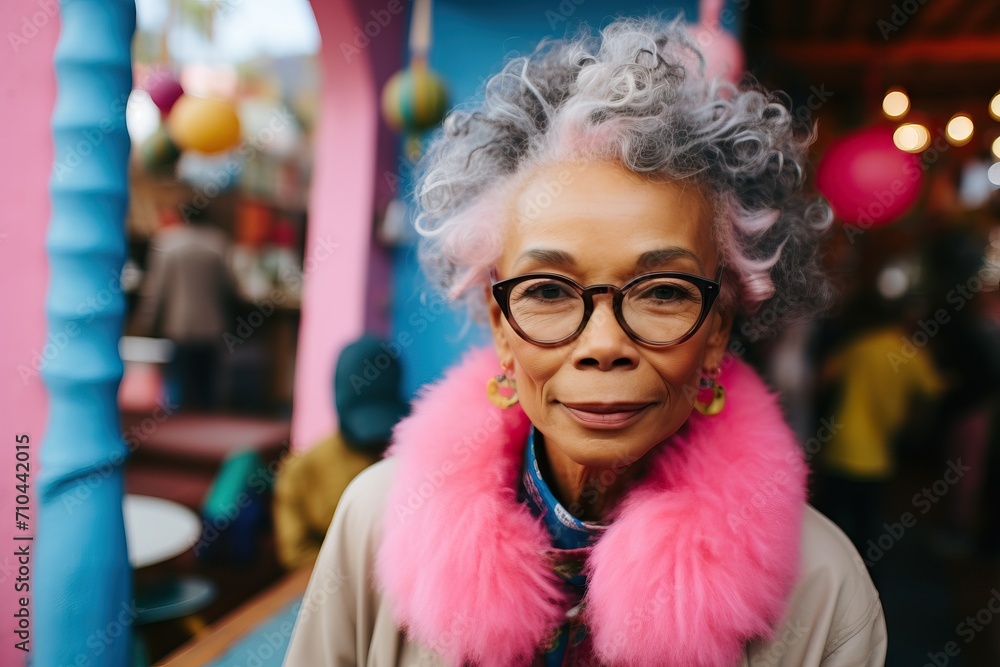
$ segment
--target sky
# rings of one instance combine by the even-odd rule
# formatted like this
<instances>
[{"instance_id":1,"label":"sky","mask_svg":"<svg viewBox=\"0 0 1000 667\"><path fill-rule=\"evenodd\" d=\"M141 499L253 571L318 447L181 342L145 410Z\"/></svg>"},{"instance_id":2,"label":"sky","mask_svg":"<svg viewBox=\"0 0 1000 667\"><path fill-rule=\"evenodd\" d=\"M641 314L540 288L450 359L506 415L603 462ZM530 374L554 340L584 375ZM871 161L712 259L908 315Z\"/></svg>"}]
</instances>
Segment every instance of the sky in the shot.
<instances>
[{"instance_id":1,"label":"sky","mask_svg":"<svg viewBox=\"0 0 1000 667\"><path fill-rule=\"evenodd\" d=\"M237 62L260 56L271 56L275 57L316 53L319 49L320 37L308 0L215 0L217 21L213 43L208 43L193 30L178 26L169 32L168 43L174 61L181 62ZM169 15L169 0L136 0L138 28L155 32L163 31ZM206 5L211 0L202 0Z\"/></svg>"}]
</instances>

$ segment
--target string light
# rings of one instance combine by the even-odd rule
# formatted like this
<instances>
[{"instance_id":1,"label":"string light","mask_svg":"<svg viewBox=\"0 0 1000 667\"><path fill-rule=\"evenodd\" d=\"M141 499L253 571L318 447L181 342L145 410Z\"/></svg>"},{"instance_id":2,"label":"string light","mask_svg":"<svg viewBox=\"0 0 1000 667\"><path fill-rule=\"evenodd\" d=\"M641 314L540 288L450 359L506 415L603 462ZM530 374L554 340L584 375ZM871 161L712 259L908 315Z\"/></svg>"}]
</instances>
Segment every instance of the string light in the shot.
<instances>
[{"instance_id":1,"label":"string light","mask_svg":"<svg viewBox=\"0 0 1000 667\"><path fill-rule=\"evenodd\" d=\"M910 101L906 93L902 89L894 88L887 92L882 103L882 108L885 115L890 118L895 119L903 117L910 110Z\"/></svg>"},{"instance_id":2,"label":"string light","mask_svg":"<svg viewBox=\"0 0 1000 667\"><path fill-rule=\"evenodd\" d=\"M916 123L908 123L900 126L894 131L893 139L895 146L901 150L912 153L917 153L923 150L929 145L930 139L930 135L928 129L923 125Z\"/></svg>"},{"instance_id":3,"label":"string light","mask_svg":"<svg viewBox=\"0 0 1000 667\"><path fill-rule=\"evenodd\" d=\"M974 125L972 120L968 115L960 113L953 116L949 121L946 127L946 137L953 145L960 146L968 143L972 136L974 129Z\"/></svg>"}]
</instances>

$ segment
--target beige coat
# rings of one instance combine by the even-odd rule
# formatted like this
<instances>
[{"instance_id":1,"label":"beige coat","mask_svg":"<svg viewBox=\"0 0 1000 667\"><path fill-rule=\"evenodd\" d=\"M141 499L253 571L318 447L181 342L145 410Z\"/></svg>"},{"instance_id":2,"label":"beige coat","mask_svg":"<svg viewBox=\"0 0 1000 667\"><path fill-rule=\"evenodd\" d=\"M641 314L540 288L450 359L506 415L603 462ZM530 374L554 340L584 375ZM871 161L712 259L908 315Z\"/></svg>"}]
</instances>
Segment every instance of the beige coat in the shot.
<instances>
[{"instance_id":1,"label":"beige coat","mask_svg":"<svg viewBox=\"0 0 1000 667\"><path fill-rule=\"evenodd\" d=\"M380 544L387 489L391 486L396 461L387 459L364 471L345 491L309 583L284 663L285 667L327 667L357 665L372 667L413 667L445 664L438 656L408 640L392 619L390 608L373 584L374 558ZM838 528L812 508L806 508L801 535L801 574L790 598L788 610L772 641L747 645L740 667L874 667L885 664L886 630L878 595L856 550Z\"/></svg>"}]
</instances>

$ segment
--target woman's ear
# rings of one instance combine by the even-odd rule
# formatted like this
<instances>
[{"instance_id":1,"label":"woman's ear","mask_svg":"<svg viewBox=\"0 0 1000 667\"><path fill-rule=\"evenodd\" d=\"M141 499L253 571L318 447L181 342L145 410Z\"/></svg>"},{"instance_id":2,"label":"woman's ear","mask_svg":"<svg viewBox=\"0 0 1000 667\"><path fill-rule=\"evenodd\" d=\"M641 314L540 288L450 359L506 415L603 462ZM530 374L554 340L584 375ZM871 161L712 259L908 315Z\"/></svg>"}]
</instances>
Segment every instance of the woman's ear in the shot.
<instances>
[{"instance_id":1,"label":"woman's ear","mask_svg":"<svg viewBox=\"0 0 1000 667\"><path fill-rule=\"evenodd\" d=\"M489 320L496 353L501 363L504 368L513 369L513 364L514 356L507 337L507 333L505 329L505 319L501 310L495 299L493 298L490 287L486 287L485 289L488 308Z\"/></svg>"},{"instance_id":2,"label":"woman's ear","mask_svg":"<svg viewBox=\"0 0 1000 667\"><path fill-rule=\"evenodd\" d=\"M734 313L732 308L713 310L709 321L710 333L706 344L705 367L709 369L718 368L722 365L727 348L734 320Z\"/></svg>"}]
</instances>

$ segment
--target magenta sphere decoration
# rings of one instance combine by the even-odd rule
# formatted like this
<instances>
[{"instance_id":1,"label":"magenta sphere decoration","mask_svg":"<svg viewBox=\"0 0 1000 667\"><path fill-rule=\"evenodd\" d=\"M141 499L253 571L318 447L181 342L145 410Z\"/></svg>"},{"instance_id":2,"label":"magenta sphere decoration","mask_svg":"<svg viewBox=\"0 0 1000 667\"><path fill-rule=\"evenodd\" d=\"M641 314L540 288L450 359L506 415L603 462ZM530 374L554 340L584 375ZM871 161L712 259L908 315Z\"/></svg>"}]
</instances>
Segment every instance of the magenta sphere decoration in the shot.
<instances>
[{"instance_id":1,"label":"magenta sphere decoration","mask_svg":"<svg viewBox=\"0 0 1000 667\"><path fill-rule=\"evenodd\" d=\"M837 218L866 228L891 222L903 215L918 198L924 179L920 156L899 150L893 143L893 127L879 125L850 134L835 141L826 151L817 166L817 186L830 203Z\"/></svg>"},{"instance_id":2,"label":"magenta sphere decoration","mask_svg":"<svg viewBox=\"0 0 1000 667\"><path fill-rule=\"evenodd\" d=\"M151 99L161 112L164 117L169 113L174 104L181 96L184 92L180 83L173 75L167 74L162 74L146 89Z\"/></svg>"}]
</instances>

